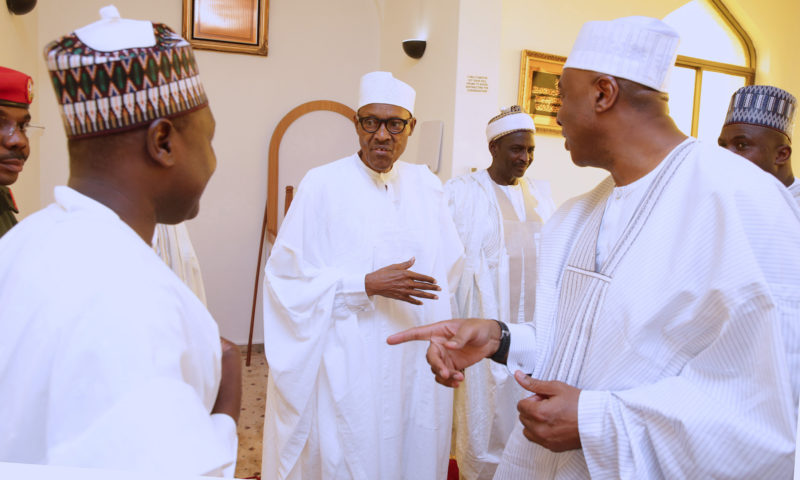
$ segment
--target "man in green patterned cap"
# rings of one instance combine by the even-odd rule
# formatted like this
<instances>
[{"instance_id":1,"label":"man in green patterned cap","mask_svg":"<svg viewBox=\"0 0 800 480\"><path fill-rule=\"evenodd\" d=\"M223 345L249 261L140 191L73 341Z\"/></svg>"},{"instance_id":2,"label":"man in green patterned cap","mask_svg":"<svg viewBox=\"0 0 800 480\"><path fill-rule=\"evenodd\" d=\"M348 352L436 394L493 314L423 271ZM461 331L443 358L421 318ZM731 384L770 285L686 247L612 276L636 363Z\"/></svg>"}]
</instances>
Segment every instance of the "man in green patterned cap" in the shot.
<instances>
[{"instance_id":1,"label":"man in green patterned cap","mask_svg":"<svg viewBox=\"0 0 800 480\"><path fill-rule=\"evenodd\" d=\"M5 67L0 67L0 238L17 223L15 215L18 211L15 201L8 186L16 181L30 153L30 147L27 135L27 128L31 118L29 111L29 107L33 99L33 85L31 77L21 72Z\"/></svg>"},{"instance_id":2,"label":"man in green patterned cap","mask_svg":"<svg viewBox=\"0 0 800 480\"><path fill-rule=\"evenodd\" d=\"M220 339L218 327L204 305L150 248L156 223L175 224L198 215L200 197L217 163L211 143L215 125L189 44L163 24L122 19L112 6L101 10L103 19L47 45L45 55L67 133L70 162L69 185L56 187L54 204L26 218L0 241L0 411L0 461L161 472L168 474L233 474L237 450L236 422L240 408L241 386L240 356L234 345Z\"/></svg>"}]
</instances>

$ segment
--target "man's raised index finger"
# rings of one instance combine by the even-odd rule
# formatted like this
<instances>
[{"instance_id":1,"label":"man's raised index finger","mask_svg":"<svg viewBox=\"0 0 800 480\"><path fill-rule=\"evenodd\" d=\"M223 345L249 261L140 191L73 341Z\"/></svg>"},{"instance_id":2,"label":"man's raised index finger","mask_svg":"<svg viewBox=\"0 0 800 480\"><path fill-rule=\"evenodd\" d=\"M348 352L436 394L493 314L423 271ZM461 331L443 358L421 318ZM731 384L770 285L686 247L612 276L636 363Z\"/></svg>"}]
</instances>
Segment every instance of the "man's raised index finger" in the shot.
<instances>
[{"instance_id":1,"label":"man's raised index finger","mask_svg":"<svg viewBox=\"0 0 800 480\"><path fill-rule=\"evenodd\" d=\"M433 325L428 325L424 326L416 327L399 332L392 335L387 338L387 343L391 345L396 345L410 341L423 340L430 340L431 337L435 329Z\"/></svg>"}]
</instances>

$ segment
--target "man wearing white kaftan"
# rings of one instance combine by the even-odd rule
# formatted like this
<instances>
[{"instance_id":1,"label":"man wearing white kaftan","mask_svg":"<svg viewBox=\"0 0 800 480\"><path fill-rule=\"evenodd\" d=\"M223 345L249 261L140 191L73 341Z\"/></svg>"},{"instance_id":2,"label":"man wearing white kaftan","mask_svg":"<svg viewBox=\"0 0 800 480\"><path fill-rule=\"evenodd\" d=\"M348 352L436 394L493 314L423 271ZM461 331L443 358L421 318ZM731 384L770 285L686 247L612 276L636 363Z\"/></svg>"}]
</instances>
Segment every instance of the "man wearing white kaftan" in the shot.
<instances>
[{"instance_id":1,"label":"man wearing white kaftan","mask_svg":"<svg viewBox=\"0 0 800 480\"><path fill-rule=\"evenodd\" d=\"M664 165L650 185L634 185L643 201L598 269L593 253L582 266L575 261L580 239L603 214L616 189L609 178L591 192L568 202L548 223L542 238L535 321L526 325L512 326L508 369L534 373L532 377L563 381L581 388L578 416L582 449L555 453L524 438L520 424L511 436L495 479L551 478L783 478L791 473L796 405L777 325L800 322L800 258L779 253L800 250L800 220L791 207L791 197L782 187L749 164L714 146L687 140L685 158L679 165ZM603 292L592 308L597 313L571 324L562 309L575 307L565 303L567 288ZM788 331L799 345L796 327ZM580 271L582 278L567 274Z\"/></svg>"},{"instance_id":2,"label":"man wearing white kaftan","mask_svg":"<svg viewBox=\"0 0 800 480\"><path fill-rule=\"evenodd\" d=\"M217 325L197 297L185 286L143 240L109 208L67 187L56 187L54 204L28 217L0 240L0 360L0 461L162 472L167 473L232 475L237 446L236 427L230 416L210 413L215 402L220 381L220 343Z\"/></svg>"},{"instance_id":3,"label":"man wearing white kaftan","mask_svg":"<svg viewBox=\"0 0 800 480\"><path fill-rule=\"evenodd\" d=\"M557 117L574 164L604 168L612 175L590 192L568 202L555 213L542 233L534 321L520 326L482 319L454 320L393 336L391 344L413 339L431 339L428 357L439 382L452 385L464 379L460 369L487 355L508 365L521 385L534 395L519 402L520 421L505 450L494 480L601 478L641 479L714 478L788 478L792 473L797 400L792 394L793 366L800 350L800 255L785 253L800 251L800 213L785 187L747 161L719 147L685 137L668 114L666 80L677 55L678 33L659 20L639 16L604 22L588 22L582 28L559 80L562 104Z\"/></svg>"},{"instance_id":4,"label":"man wearing white kaftan","mask_svg":"<svg viewBox=\"0 0 800 480\"><path fill-rule=\"evenodd\" d=\"M533 314L537 245L542 225L555 211L548 182L522 177L533 160L535 126L531 116L513 107L490 121L487 127L487 139L493 160L489 168L451 179L445 186L451 213L465 249L464 271L456 289L457 316L463 318L475 317L494 318L507 323L530 322ZM465 381L454 393L455 454L461 478L467 480L492 478L508 438L517 420L516 404L526 394L509 375L506 367L487 359L465 370Z\"/></svg>"},{"instance_id":5,"label":"man wearing white kaftan","mask_svg":"<svg viewBox=\"0 0 800 480\"><path fill-rule=\"evenodd\" d=\"M451 317L449 283L456 280L463 250L447 209L441 182L424 166L395 161L410 130L413 101L404 102L391 96L362 100L372 80L394 90L398 82L385 72L374 72L362 78L362 92L356 127L362 143L361 152L309 171L300 184L267 261L264 290L265 354L270 368L264 435L263 475L275 479L438 479L446 477L452 422L452 391L434 383L424 358L424 344L396 350L383 342L389 333ZM369 294L368 277L374 272L401 266L406 273L413 262L414 269L440 281L438 296L422 296L424 303ZM382 111L391 112L384 118L376 117Z\"/></svg>"},{"instance_id":6,"label":"man wearing white kaftan","mask_svg":"<svg viewBox=\"0 0 800 480\"><path fill-rule=\"evenodd\" d=\"M0 461L108 469L165 475L233 475L237 452L236 424L241 401L241 355L234 345L220 337L218 327L204 305L155 253L151 245L157 222L175 224L197 216L203 191L217 164L211 143L215 126L190 44L164 24L121 18L115 7L102 8L102 19L50 42L44 51L68 140L69 162L68 186L55 187L53 204L25 219L0 240L0 416ZM138 103L122 110L122 86L111 87L110 71L125 82L124 99L149 98L158 108ZM140 77L125 79L125 73L155 64L160 68L144 83ZM178 85L191 87L167 103L158 103L161 94L179 93ZM92 97L66 86L80 82Z\"/></svg>"},{"instance_id":7,"label":"man wearing white kaftan","mask_svg":"<svg viewBox=\"0 0 800 480\"><path fill-rule=\"evenodd\" d=\"M525 311L533 306L532 294L535 290L535 285L509 286L509 256L504 226L509 222L523 223L527 221L536 223L537 227L530 238L524 237L512 242L515 246L529 241L535 254L541 228L555 210L549 182L525 177L510 189L497 185L490 177L486 169L448 180L445 187L448 197L448 203L457 229L465 247L465 260L462 278L456 290L456 300L461 317L477 316L482 312L497 312L487 316L500 318L517 324L525 319ZM515 297L520 301L514 305L513 314L508 302L510 288L524 289ZM519 218L519 210L514 207L510 195L520 196L524 217ZM535 259L529 259L531 270L535 273ZM529 196L532 200L529 208L525 199ZM527 219L529 209L533 213L532 218Z\"/></svg>"}]
</instances>

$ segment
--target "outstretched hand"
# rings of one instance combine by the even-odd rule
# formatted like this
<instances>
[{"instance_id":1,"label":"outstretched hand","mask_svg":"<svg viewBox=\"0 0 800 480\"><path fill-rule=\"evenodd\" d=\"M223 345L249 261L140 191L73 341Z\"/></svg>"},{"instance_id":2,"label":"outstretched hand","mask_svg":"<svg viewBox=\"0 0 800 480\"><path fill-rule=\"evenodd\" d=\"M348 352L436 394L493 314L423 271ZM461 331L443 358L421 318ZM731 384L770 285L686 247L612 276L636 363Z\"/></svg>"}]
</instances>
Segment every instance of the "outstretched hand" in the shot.
<instances>
[{"instance_id":1,"label":"outstretched hand","mask_svg":"<svg viewBox=\"0 0 800 480\"><path fill-rule=\"evenodd\" d=\"M408 269L414 264L415 260L412 256L408 261L387 266L365 275L365 291L368 296L378 295L407 302L416 305L422 305L421 301L414 297L429 299L439 299L436 295L427 291L441 291L436 281L433 277L417 273Z\"/></svg>"},{"instance_id":2,"label":"outstretched hand","mask_svg":"<svg viewBox=\"0 0 800 480\"><path fill-rule=\"evenodd\" d=\"M522 387L535 394L522 400L518 404L519 418L524 428L523 435L529 440L555 452L560 452L581 448L580 436L578 426L578 403L581 390L559 381L545 381L534 379L520 371L515 371L515 378Z\"/></svg>"},{"instance_id":3,"label":"outstretched hand","mask_svg":"<svg viewBox=\"0 0 800 480\"><path fill-rule=\"evenodd\" d=\"M499 347L501 330L496 321L492 320L470 318L472 319L452 319L424 326L412 328L395 334L387 338L387 343L393 345L416 340L426 340L430 342L426 357L437 382L448 387L457 387L464 378L463 369L495 353Z\"/></svg>"}]
</instances>

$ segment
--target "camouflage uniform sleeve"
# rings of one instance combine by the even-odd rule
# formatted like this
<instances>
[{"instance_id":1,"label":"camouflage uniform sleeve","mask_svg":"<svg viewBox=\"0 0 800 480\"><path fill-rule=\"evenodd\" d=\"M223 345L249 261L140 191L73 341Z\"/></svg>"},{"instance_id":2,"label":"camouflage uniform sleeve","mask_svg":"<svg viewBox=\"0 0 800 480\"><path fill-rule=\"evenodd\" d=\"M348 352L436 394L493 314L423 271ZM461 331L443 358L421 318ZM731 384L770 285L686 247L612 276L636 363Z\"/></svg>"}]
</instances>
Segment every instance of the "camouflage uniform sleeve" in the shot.
<instances>
[{"instance_id":1,"label":"camouflage uniform sleeve","mask_svg":"<svg viewBox=\"0 0 800 480\"><path fill-rule=\"evenodd\" d=\"M0 186L0 238L18 222L14 214L19 212L9 189L4 186Z\"/></svg>"}]
</instances>

